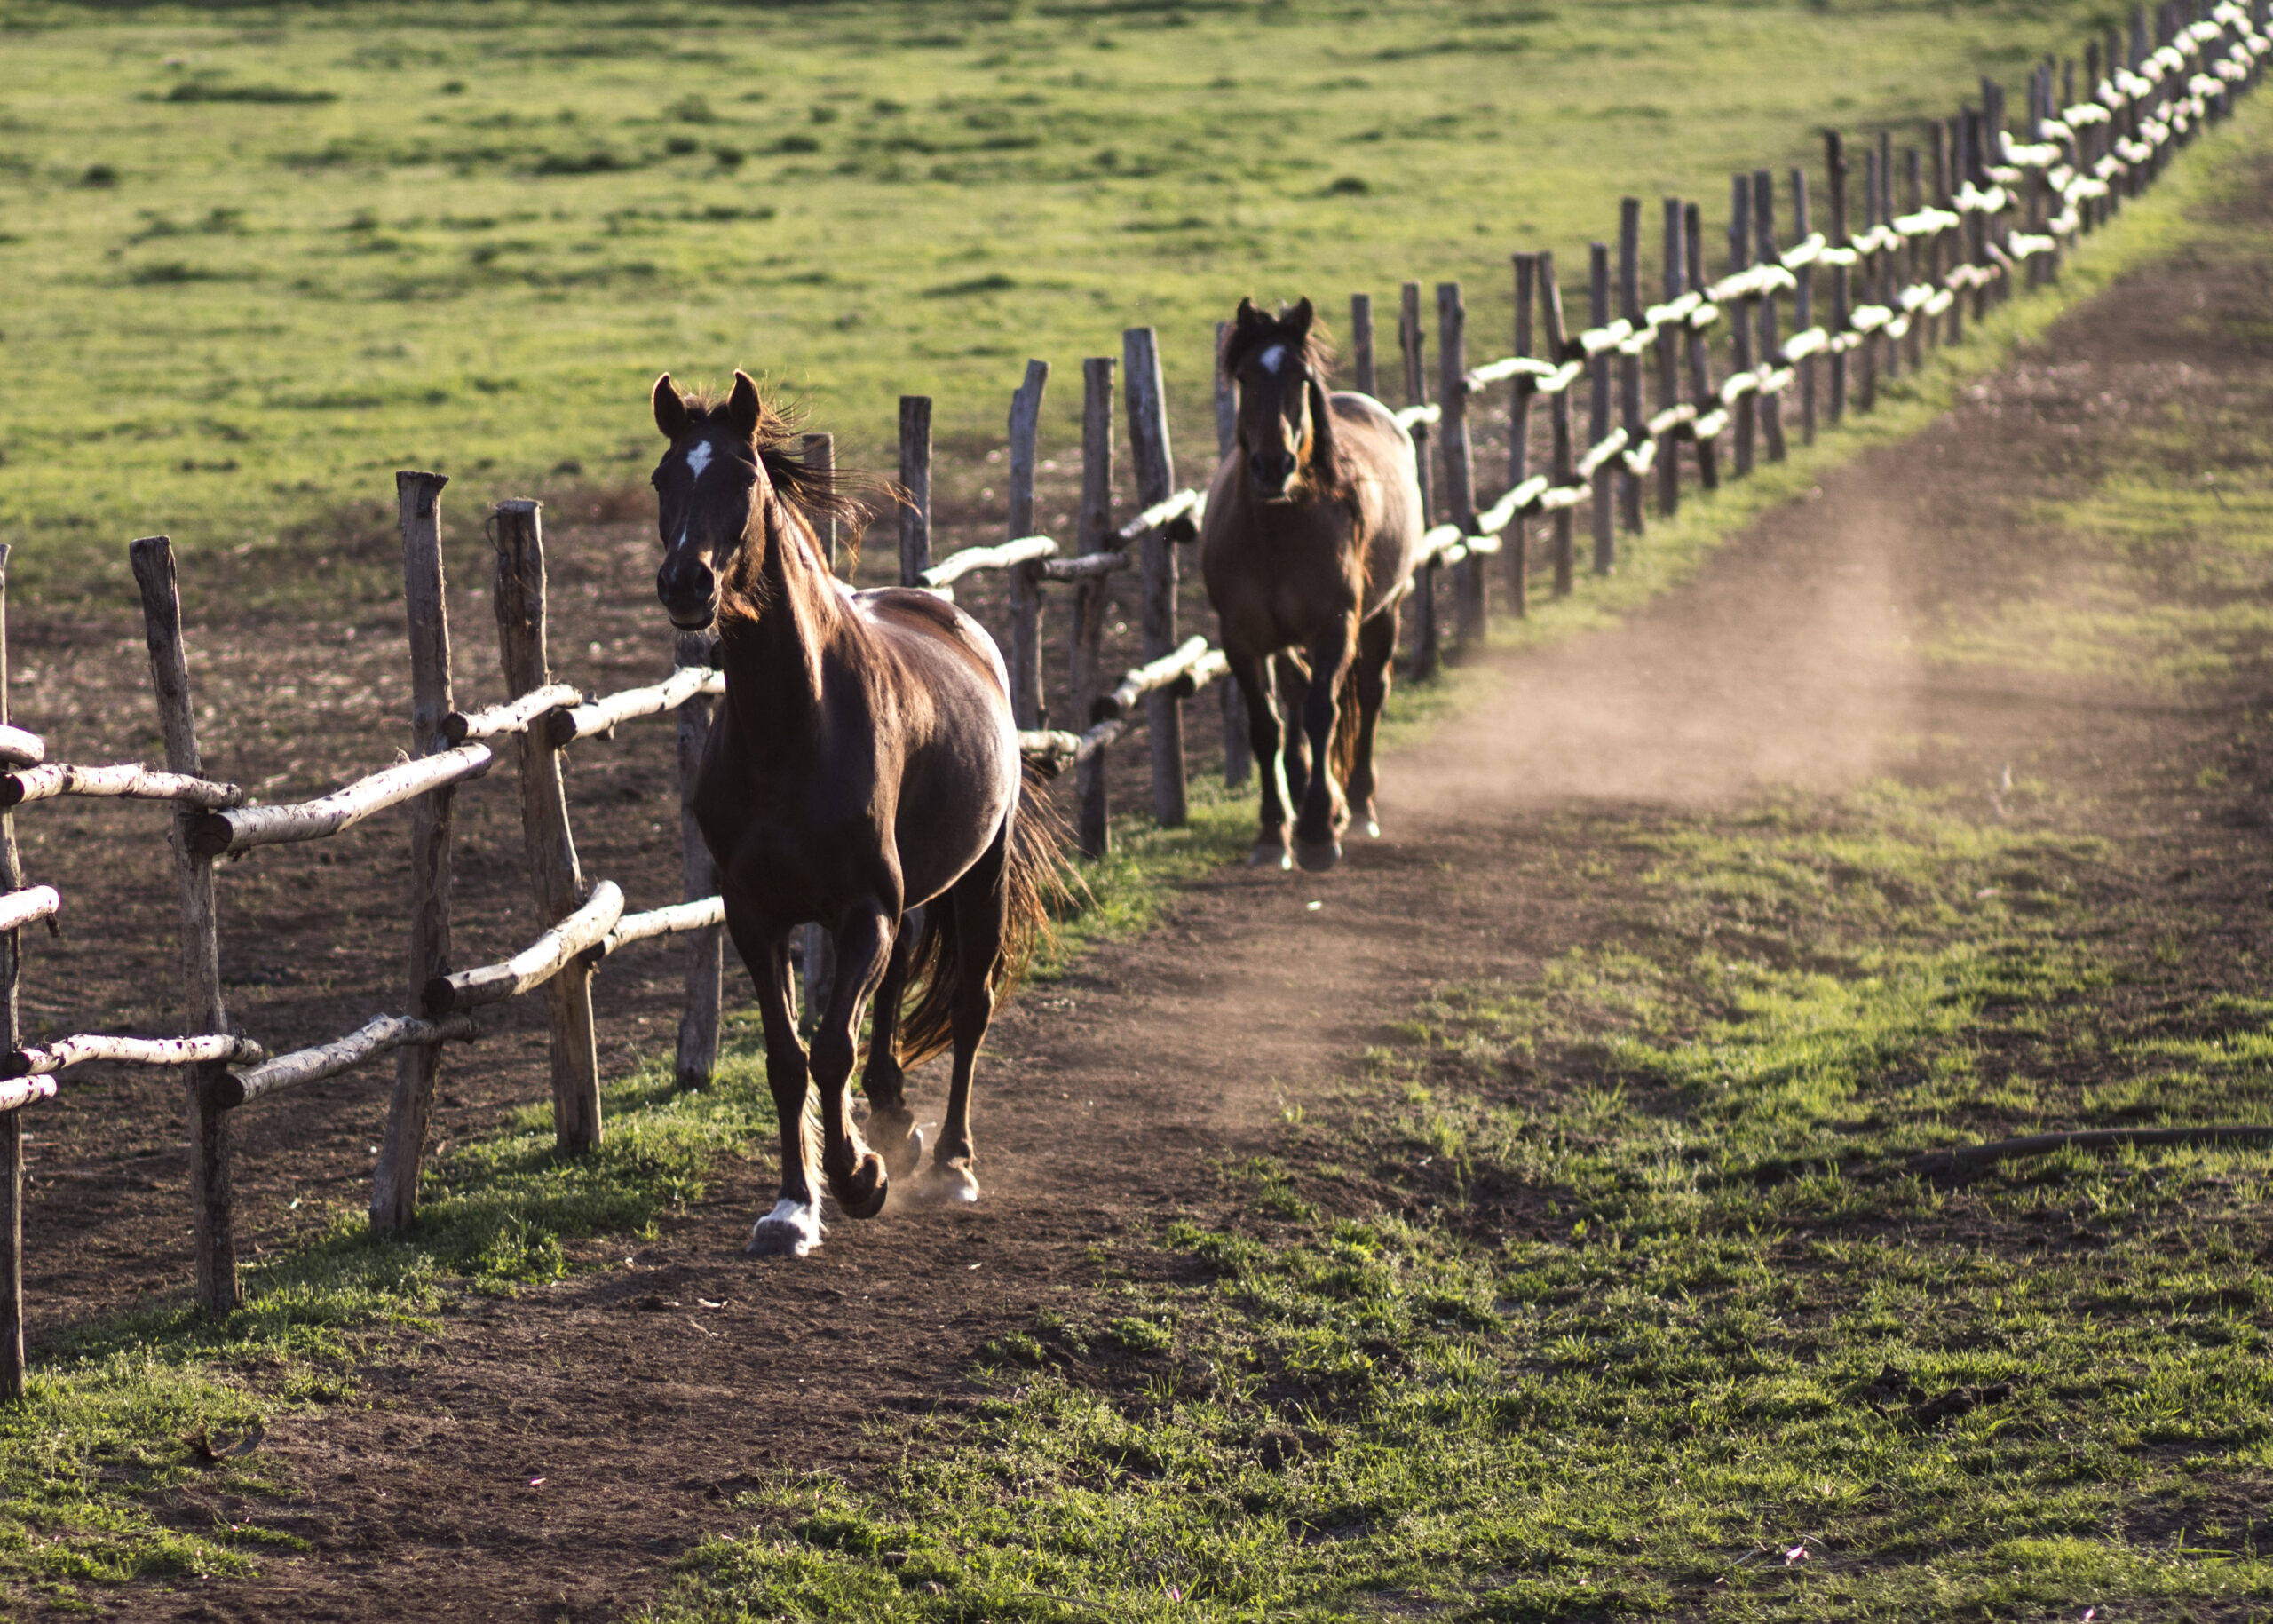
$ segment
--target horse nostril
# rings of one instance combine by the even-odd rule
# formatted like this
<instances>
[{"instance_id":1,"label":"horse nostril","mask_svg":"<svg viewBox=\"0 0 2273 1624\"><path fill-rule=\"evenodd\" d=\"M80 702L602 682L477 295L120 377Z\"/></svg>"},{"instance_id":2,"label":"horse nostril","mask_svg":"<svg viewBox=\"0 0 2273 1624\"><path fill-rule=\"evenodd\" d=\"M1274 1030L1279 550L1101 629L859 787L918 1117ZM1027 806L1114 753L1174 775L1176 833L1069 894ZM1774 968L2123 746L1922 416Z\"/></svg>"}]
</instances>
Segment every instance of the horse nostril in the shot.
<instances>
[{"instance_id":1,"label":"horse nostril","mask_svg":"<svg viewBox=\"0 0 2273 1624\"><path fill-rule=\"evenodd\" d=\"M659 571L657 578L658 597L667 607L689 607L707 603L714 591L715 579L709 567L701 561L673 558L665 562Z\"/></svg>"}]
</instances>

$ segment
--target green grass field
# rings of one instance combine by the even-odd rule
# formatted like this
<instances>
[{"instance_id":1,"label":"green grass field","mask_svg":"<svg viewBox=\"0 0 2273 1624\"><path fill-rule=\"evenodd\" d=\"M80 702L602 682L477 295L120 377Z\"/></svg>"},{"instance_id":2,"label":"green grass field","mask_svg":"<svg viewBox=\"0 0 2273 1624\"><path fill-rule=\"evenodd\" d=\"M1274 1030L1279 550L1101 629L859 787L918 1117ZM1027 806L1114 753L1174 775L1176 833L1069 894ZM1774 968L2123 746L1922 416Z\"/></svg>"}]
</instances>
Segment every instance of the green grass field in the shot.
<instances>
[{"instance_id":1,"label":"green grass field","mask_svg":"<svg viewBox=\"0 0 2273 1624\"><path fill-rule=\"evenodd\" d=\"M1508 330L1508 252L1549 246L1580 275L1586 240L1613 229L1619 193L1700 196L1717 234L1730 170L1819 160L1815 130L1832 120L1857 131L1952 109L1977 77L2079 45L2106 6L2039 0L2006 4L629 4L65 5L0 0L0 530L31 589L115 574L123 539L166 529L188 553L305 540L307 554L391 519L391 471L412 464L451 472L460 526L489 497L638 485L653 448L643 395L657 370L715 380L740 363L806 401L850 459L888 469L899 393L937 397L944 495L984 504L1008 397L1030 354L1053 362L1044 456L1074 455L1081 357L1115 353L1125 325L1160 328L1187 478L1207 438L1209 336L1239 296L1314 296L1338 322L1353 289L1390 301L1399 280L1463 279L1480 356Z\"/></svg>"}]
</instances>

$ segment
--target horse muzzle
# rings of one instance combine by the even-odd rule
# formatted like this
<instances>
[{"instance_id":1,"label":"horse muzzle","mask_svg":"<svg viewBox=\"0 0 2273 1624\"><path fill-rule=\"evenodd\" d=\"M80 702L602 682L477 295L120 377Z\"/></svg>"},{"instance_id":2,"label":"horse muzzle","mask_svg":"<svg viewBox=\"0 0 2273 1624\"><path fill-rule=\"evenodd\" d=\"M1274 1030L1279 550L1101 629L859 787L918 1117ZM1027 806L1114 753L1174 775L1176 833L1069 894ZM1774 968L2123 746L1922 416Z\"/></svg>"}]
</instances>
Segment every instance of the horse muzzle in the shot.
<instances>
[{"instance_id":1,"label":"horse muzzle","mask_svg":"<svg viewBox=\"0 0 2273 1624\"><path fill-rule=\"evenodd\" d=\"M1249 477L1257 494L1266 498L1279 498L1286 495L1293 480L1297 464L1295 454L1281 448L1251 453L1247 460Z\"/></svg>"},{"instance_id":2,"label":"horse muzzle","mask_svg":"<svg viewBox=\"0 0 2273 1624\"><path fill-rule=\"evenodd\" d=\"M675 629L695 632L709 629L715 622L718 598L718 581L713 570L700 559L670 558L663 564L657 576L657 594Z\"/></svg>"}]
</instances>

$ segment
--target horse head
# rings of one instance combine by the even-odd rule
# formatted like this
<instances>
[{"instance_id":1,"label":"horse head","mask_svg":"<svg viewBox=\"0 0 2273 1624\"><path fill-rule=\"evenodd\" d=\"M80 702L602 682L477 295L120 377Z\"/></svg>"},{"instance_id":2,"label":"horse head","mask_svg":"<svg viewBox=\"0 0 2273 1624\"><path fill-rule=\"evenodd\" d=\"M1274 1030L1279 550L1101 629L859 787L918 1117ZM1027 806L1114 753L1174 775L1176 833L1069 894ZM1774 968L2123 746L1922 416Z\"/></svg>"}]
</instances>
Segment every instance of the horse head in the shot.
<instances>
[{"instance_id":1,"label":"horse head","mask_svg":"<svg viewBox=\"0 0 2273 1624\"><path fill-rule=\"evenodd\" d=\"M652 395L656 426L671 444L653 472L664 556L657 578L657 593L674 626L684 630L708 630L717 617L723 578L772 493L757 440L764 411L756 386L745 373L737 370L731 395L721 404L682 398L667 372L658 378Z\"/></svg>"},{"instance_id":2,"label":"horse head","mask_svg":"<svg viewBox=\"0 0 2273 1624\"><path fill-rule=\"evenodd\" d=\"M1278 318L1266 315L1249 299L1242 299L1224 345L1220 365L1238 392L1236 439L1254 493L1266 500L1286 500L1293 495L1300 474L1309 468L1317 485L1329 485L1334 463L1332 426L1322 378L1331 362L1323 331L1316 327L1312 303L1306 297Z\"/></svg>"}]
</instances>

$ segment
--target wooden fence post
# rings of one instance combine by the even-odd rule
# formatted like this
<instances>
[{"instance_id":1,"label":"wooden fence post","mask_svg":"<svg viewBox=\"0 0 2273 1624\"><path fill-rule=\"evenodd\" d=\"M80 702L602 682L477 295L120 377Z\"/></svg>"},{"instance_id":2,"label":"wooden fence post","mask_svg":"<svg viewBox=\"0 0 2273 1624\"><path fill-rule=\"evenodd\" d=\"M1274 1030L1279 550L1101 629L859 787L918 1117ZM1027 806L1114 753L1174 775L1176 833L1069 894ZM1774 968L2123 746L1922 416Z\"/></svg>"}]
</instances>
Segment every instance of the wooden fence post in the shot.
<instances>
[{"instance_id":1,"label":"wooden fence post","mask_svg":"<svg viewBox=\"0 0 2273 1624\"><path fill-rule=\"evenodd\" d=\"M1683 209L1679 197L1667 197L1662 200L1661 287L1663 299L1669 304L1680 297L1683 282ZM1656 337L1657 383L1656 403L1660 414L1676 408L1681 403L1677 322L1661 323ZM1681 491L1679 440L1669 434L1657 448L1658 506L1661 516L1670 518L1678 512Z\"/></svg>"},{"instance_id":2,"label":"wooden fence post","mask_svg":"<svg viewBox=\"0 0 2273 1624\"><path fill-rule=\"evenodd\" d=\"M1931 120L1936 206L1942 210L1952 210L1957 189L1955 166L1960 127L1956 120ZM1934 234L1931 262L1936 283L1943 286L1961 257L1964 228L1961 219L1957 228L1945 227ZM1955 294L1949 303L1942 342L1950 345L1960 344L1964 336L1964 298Z\"/></svg>"},{"instance_id":3,"label":"wooden fence post","mask_svg":"<svg viewBox=\"0 0 2273 1624\"><path fill-rule=\"evenodd\" d=\"M1537 381L1526 373L1518 372L1511 383L1509 450L1509 482L1511 488L1528 478L1528 441L1530 408ZM1520 618L1528 614L1528 522L1520 511L1512 517L1502 534L1504 566L1511 614ZM1534 255L1518 253L1513 257L1515 280L1513 354L1526 358L1532 354L1537 265Z\"/></svg>"},{"instance_id":4,"label":"wooden fence post","mask_svg":"<svg viewBox=\"0 0 2273 1624\"><path fill-rule=\"evenodd\" d=\"M681 1026L679 1081L682 1087L699 1086L690 1075L690 1055L703 1055L700 1081L706 1082L715 1068L722 1002L724 924L706 928L690 937L687 998ZM700 759L713 717L713 701L698 695L678 710L684 884L687 900L717 893L718 886L713 860L693 818L691 799ZM825 1010L834 981L834 939L825 924L810 921L803 929L802 975L804 1010ZM833 479L836 468L833 435L824 432L802 436L803 461ZM829 517L822 537L831 573L851 579L839 543L837 519ZM713 644L708 635L681 638L676 664L709 663Z\"/></svg>"},{"instance_id":5,"label":"wooden fence post","mask_svg":"<svg viewBox=\"0 0 2273 1624\"><path fill-rule=\"evenodd\" d=\"M1836 131L1825 132L1831 226L1828 244L1836 250L1848 249L1846 168L1841 136ZM1833 266L1831 317L1828 326L1833 345L1841 345L1848 335L1852 297L1851 266L1842 263ZM1847 404L1849 376L1848 352L1844 347L1833 349L1830 354L1828 420L1835 426L1843 421Z\"/></svg>"},{"instance_id":6,"label":"wooden fence post","mask_svg":"<svg viewBox=\"0 0 2273 1624\"><path fill-rule=\"evenodd\" d=\"M1378 398L1377 366L1372 297L1366 293L1356 293L1351 296L1351 338L1354 387L1358 392Z\"/></svg>"},{"instance_id":7,"label":"wooden fence post","mask_svg":"<svg viewBox=\"0 0 2273 1624\"><path fill-rule=\"evenodd\" d=\"M1906 214L1915 216L1923 207L1921 155L1918 147L1905 148ZM1917 285L1922 281L1925 249L1920 235L1906 235L1901 281L1905 288ZM1925 329L1928 324L1921 307L1909 312L1911 318L1906 339L1909 366L1914 373L1922 367Z\"/></svg>"},{"instance_id":8,"label":"wooden fence post","mask_svg":"<svg viewBox=\"0 0 2273 1624\"><path fill-rule=\"evenodd\" d=\"M1854 403L1858 412L1874 410L1877 382L1881 368L1882 329L1875 328L1865 337L1857 353L1859 360ZM1882 178L1878 153L1874 147L1865 147L1863 223L1865 234L1874 239L1879 220L1878 200ZM1881 251L1874 246L1860 257L1861 302L1866 305L1881 304Z\"/></svg>"},{"instance_id":9,"label":"wooden fence post","mask_svg":"<svg viewBox=\"0 0 2273 1624\"><path fill-rule=\"evenodd\" d=\"M1709 344L1704 329L1691 325L1687 335L1688 361L1692 403L1700 419L1714 411L1718 404L1710 382ZM1700 206L1691 202L1683 207L1683 245L1685 275L1689 289L1703 296L1707 286L1703 269L1703 240ZM1693 435L1701 490L1718 489L1717 436L1699 432Z\"/></svg>"},{"instance_id":10,"label":"wooden fence post","mask_svg":"<svg viewBox=\"0 0 2273 1624\"><path fill-rule=\"evenodd\" d=\"M1224 774L1226 788L1238 788L1247 782L1253 768L1252 753L1244 693L1237 675L1227 672L1217 685L1223 737ZM1219 464L1232 456L1237 432L1237 389L1219 363L1215 368ZM1214 357L1220 359L1232 323L1220 321L1216 325ZM1079 717L1076 725L1086 725ZM1370 330L1366 340L1370 345Z\"/></svg>"},{"instance_id":11,"label":"wooden fence post","mask_svg":"<svg viewBox=\"0 0 2273 1624\"><path fill-rule=\"evenodd\" d=\"M20 1403L26 1392L27 1357L24 1299L22 1202L24 1174L22 1111L0 1112L0 1402ZM0 932L0 1035L12 1051L22 1046L20 1002L21 931ZM12 813L0 813L0 891L13 891L23 888L24 879ZM0 543L0 725L9 723L9 672L6 636L6 574L11 548Z\"/></svg>"},{"instance_id":12,"label":"wooden fence post","mask_svg":"<svg viewBox=\"0 0 2273 1624\"><path fill-rule=\"evenodd\" d=\"M1639 289L1639 250L1641 201L1636 197L1621 198L1618 273L1619 317L1638 328L1643 318ZM1644 430L1644 415L1642 405L1642 364L1640 354L1621 346L1619 355L1618 386L1621 425L1627 433L1628 452L1640 449ZM1620 458L1616 459L1620 525L1628 535L1643 533L1643 481Z\"/></svg>"},{"instance_id":13,"label":"wooden fence post","mask_svg":"<svg viewBox=\"0 0 2273 1624\"><path fill-rule=\"evenodd\" d=\"M1817 433L1817 360L1812 352L1797 362L1802 443L1812 446ZM1813 260L1794 271L1794 324L1795 334L1807 332L1813 325L1812 278ZM1805 170L1796 165L1788 170L1794 211L1794 241L1804 242L1811 233Z\"/></svg>"},{"instance_id":14,"label":"wooden fence post","mask_svg":"<svg viewBox=\"0 0 2273 1624\"><path fill-rule=\"evenodd\" d=\"M1476 517L1472 440L1467 419L1468 391L1465 379L1465 308L1459 282L1437 283L1437 298L1440 337L1439 374L1447 519L1465 535L1475 534ZM1453 567L1454 635L1462 647L1484 636L1485 617L1485 579L1482 558L1473 554Z\"/></svg>"},{"instance_id":15,"label":"wooden fence post","mask_svg":"<svg viewBox=\"0 0 2273 1624\"><path fill-rule=\"evenodd\" d=\"M411 749L419 756L442 748L441 722L454 709L445 582L440 538L440 497L447 478L435 473L401 471L397 478L412 685ZM407 1009L419 1010L428 980L447 972L450 947L449 892L453 787L421 794L411 804L411 901ZM384 1232L407 1228L415 1217L424 1145L440 1058L440 1045L408 1045L398 1051L396 1079L375 1178L370 1210L373 1228Z\"/></svg>"},{"instance_id":16,"label":"wooden fence post","mask_svg":"<svg viewBox=\"0 0 2273 1624\"><path fill-rule=\"evenodd\" d=\"M1730 275L1742 273L1751 263L1750 178L1740 174L1732 178L1730 223L1728 226ZM1726 311L1732 352L1730 377L1738 377L1754 369L1754 340L1757 317L1753 297L1747 295L1734 302L1734 307ZM1733 475L1740 479L1753 471L1759 392L1750 389L1737 398L1732 413L1734 427Z\"/></svg>"},{"instance_id":17,"label":"wooden fence post","mask_svg":"<svg viewBox=\"0 0 2273 1624\"><path fill-rule=\"evenodd\" d=\"M508 701L550 683L546 623L546 584L539 503L527 499L499 503L493 519L496 557L494 604ZM549 930L583 905L586 891L570 826L558 753L544 732L532 728L518 735L524 846L531 890L541 926ZM561 1150L576 1154L598 1147L603 1135L596 1039L590 988L592 967L578 957L545 983L550 1033L550 1067L557 1139Z\"/></svg>"},{"instance_id":18,"label":"wooden fence post","mask_svg":"<svg viewBox=\"0 0 2273 1624\"><path fill-rule=\"evenodd\" d=\"M1130 444L1140 509L1165 501L1175 489L1171 447L1156 333L1150 326L1124 329L1124 385L1128 399ZM1181 828L1187 820L1185 761L1181 701L1169 690L1146 695L1154 820L1162 828ZM1142 649L1148 661L1173 652L1177 643L1178 544L1158 526L1139 542Z\"/></svg>"},{"instance_id":19,"label":"wooden fence post","mask_svg":"<svg viewBox=\"0 0 2273 1624\"><path fill-rule=\"evenodd\" d=\"M899 482L905 494L899 510L899 522L900 585L916 586L923 571L931 566L931 399L924 396L903 396L899 398Z\"/></svg>"},{"instance_id":20,"label":"wooden fence post","mask_svg":"<svg viewBox=\"0 0 2273 1624\"><path fill-rule=\"evenodd\" d=\"M685 994L677 1038L674 1074L677 1087L693 1089L706 1086L715 1073L718 1051L723 984L723 925L710 925L686 936ZM694 816L694 793L713 714L713 700L698 694L681 706L676 715L677 764L679 793L683 901L701 900L718 892L715 864ZM710 661L713 639L709 634L681 632L675 635L674 665L707 666ZM807 981L812 974L812 939L809 932L805 945ZM810 436L804 448L806 462L819 462L812 440Z\"/></svg>"},{"instance_id":21,"label":"wooden fence post","mask_svg":"<svg viewBox=\"0 0 2273 1624\"><path fill-rule=\"evenodd\" d=\"M1436 673L1441 658L1436 601L1437 565L1430 561L1416 570L1412 598L1414 611L1412 674L1415 680L1427 680ZM1421 323L1421 283L1410 281L1401 285L1398 336L1408 406L1427 405L1428 392L1425 371L1425 337ZM1411 426L1424 530L1432 523L1436 511L1428 424L1417 423Z\"/></svg>"},{"instance_id":22,"label":"wooden fence post","mask_svg":"<svg viewBox=\"0 0 2273 1624\"><path fill-rule=\"evenodd\" d=\"M1113 532L1113 358L1085 359L1081 495L1077 522L1077 554L1086 556L1109 546ZM1069 688L1077 727L1089 726L1094 701L1106 688L1102 648L1109 577L1098 576L1077 582L1069 640ZM1077 843L1084 856L1100 858L1110 850L1110 805L1106 749L1101 749L1076 766Z\"/></svg>"},{"instance_id":23,"label":"wooden fence post","mask_svg":"<svg viewBox=\"0 0 2273 1624\"><path fill-rule=\"evenodd\" d=\"M1045 726L1041 649L1041 598L1039 561L1014 566L1010 573L1010 634L1009 657L1013 715L1018 728L1027 731ZM1010 414L1006 541L1035 535L1034 491L1040 410L1050 368L1046 361L1029 360L1022 385L1015 392Z\"/></svg>"},{"instance_id":24,"label":"wooden fence post","mask_svg":"<svg viewBox=\"0 0 2273 1624\"><path fill-rule=\"evenodd\" d=\"M240 1305L228 1114L214 1097L214 1086L226 1073L226 1063L191 1066L186 1087L186 1119L191 1144L190 1179L198 1303L209 1312L226 1315ZM190 693L174 556L169 537L155 535L130 544L130 561L142 602L146 635L169 771L190 776L203 775ZM171 836L181 895L181 946L185 988L184 1032L218 1034L227 1030L221 991L212 859L197 856L188 837L196 808L177 806Z\"/></svg>"},{"instance_id":25,"label":"wooden fence post","mask_svg":"<svg viewBox=\"0 0 2273 1624\"><path fill-rule=\"evenodd\" d=\"M1895 218L1893 153L1890 131L1881 130L1876 149L1877 169L1876 225L1890 227ZM1898 262L1896 250L1882 247L1873 251L1876 272L1875 302L1899 313L1897 300L1899 288ZM1900 345L1890 333L1884 333L1882 376L1890 380L1901 376Z\"/></svg>"},{"instance_id":26,"label":"wooden fence post","mask_svg":"<svg viewBox=\"0 0 2273 1624\"><path fill-rule=\"evenodd\" d=\"M1776 264L1779 257L1776 241L1772 171L1756 170L1752 178L1753 206L1752 215L1755 238L1755 260L1762 264ZM1767 460L1778 463L1786 459L1787 448L1782 418L1780 392L1761 392L1759 418ZM1758 361L1765 368L1775 369L1781 355L1776 296L1771 289L1758 300Z\"/></svg>"},{"instance_id":27,"label":"wooden fence post","mask_svg":"<svg viewBox=\"0 0 2273 1624\"><path fill-rule=\"evenodd\" d=\"M1569 342L1560 289L1551 250L1536 254L1537 281L1541 304L1541 321L1548 358L1559 366L1565 362ZM1556 490L1566 488L1575 481L1575 462L1568 385L1549 396L1550 446L1550 479ZM1575 514L1568 505L1554 509L1549 538L1553 597L1566 598L1574 590Z\"/></svg>"},{"instance_id":28,"label":"wooden fence post","mask_svg":"<svg viewBox=\"0 0 2273 1624\"><path fill-rule=\"evenodd\" d=\"M1594 574L1608 574L1615 569L1616 553L1614 503L1617 475L1613 459L1598 464L1592 478L1591 514ZM1589 390L1588 456L1610 435L1612 413L1612 353L1605 349L1596 353L1588 366ZM1589 329L1600 329L1611 321L1610 250L1605 242L1590 243L1589 278Z\"/></svg>"}]
</instances>

